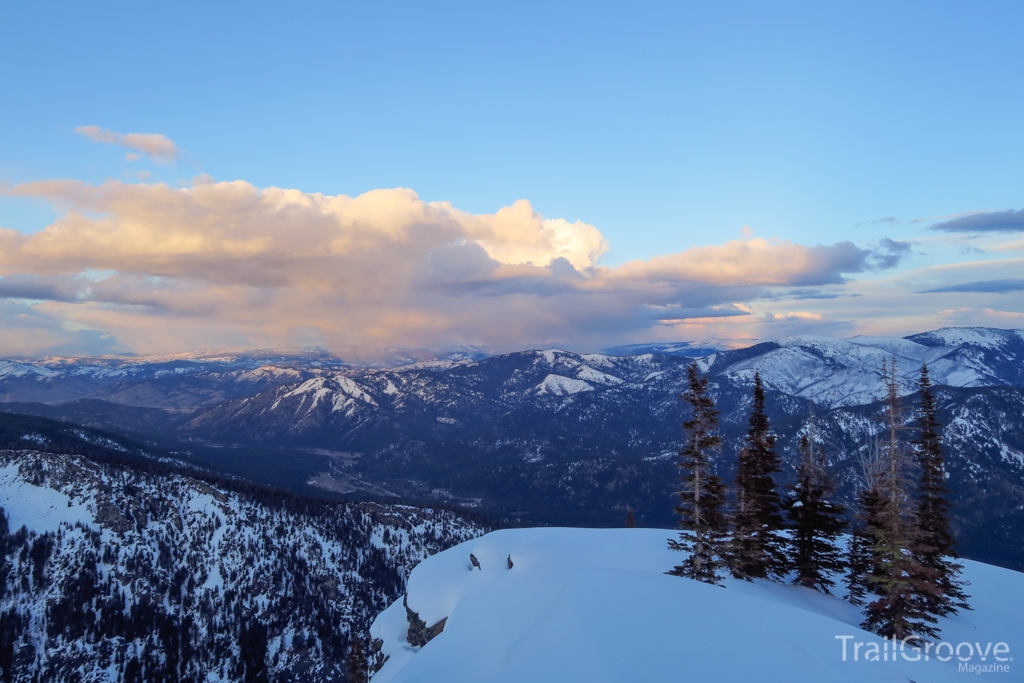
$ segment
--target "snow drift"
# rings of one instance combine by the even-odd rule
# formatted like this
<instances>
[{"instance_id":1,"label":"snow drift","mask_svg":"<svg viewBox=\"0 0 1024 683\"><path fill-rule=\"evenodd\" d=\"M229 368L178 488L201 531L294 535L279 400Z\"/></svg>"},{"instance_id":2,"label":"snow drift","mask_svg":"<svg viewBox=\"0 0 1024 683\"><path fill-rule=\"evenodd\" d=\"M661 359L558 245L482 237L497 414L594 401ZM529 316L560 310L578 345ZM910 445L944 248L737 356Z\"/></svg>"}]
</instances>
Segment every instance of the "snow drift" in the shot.
<instances>
[{"instance_id":1,"label":"snow drift","mask_svg":"<svg viewBox=\"0 0 1024 683\"><path fill-rule=\"evenodd\" d=\"M909 647L894 662L891 644L858 628L861 613L838 596L827 596L808 589L763 581L747 582L728 580L723 588L663 574L682 558L666 546L669 531L656 529L586 529L542 528L502 530L464 543L425 560L411 573L405 606L400 600L379 615L370 631L387 660L372 683L588 682L773 681L851 682L856 681L965 681L964 674L997 664L999 673L980 673L973 680L1022 681L1024 677L1011 659L1024 645L1024 574L968 561L964 569L974 610L940 622L944 648L960 648L954 655L907 661L916 655ZM429 629L445 619L441 632L420 648L408 643L411 612ZM480 569L471 568L470 553L479 561Z\"/></svg>"}]
</instances>

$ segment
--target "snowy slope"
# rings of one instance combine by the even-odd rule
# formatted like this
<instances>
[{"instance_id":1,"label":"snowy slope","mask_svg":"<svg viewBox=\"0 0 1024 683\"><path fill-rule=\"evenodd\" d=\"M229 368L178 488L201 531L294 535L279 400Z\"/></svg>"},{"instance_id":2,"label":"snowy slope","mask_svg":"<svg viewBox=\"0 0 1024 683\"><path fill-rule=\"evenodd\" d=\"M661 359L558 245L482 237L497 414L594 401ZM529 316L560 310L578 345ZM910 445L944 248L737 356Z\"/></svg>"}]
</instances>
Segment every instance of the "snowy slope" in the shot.
<instances>
[{"instance_id":1,"label":"snowy slope","mask_svg":"<svg viewBox=\"0 0 1024 683\"><path fill-rule=\"evenodd\" d=\"M0 450L0 680L89 681L118 680L119 665L147 668L147 680L242 681L241 669L259 664L275 680L300 680L316 683L344 680L342 663L348 636L398 595L411 567L431 553L483 532L480 527L450 512L397 505L362 505L293 499L239 482L201 480L148 462L141 470L72 455ZM256 649L246 633L260 633Z\"/></svg>"},{"instance_id":2,"label":"snowy slope","mask_svg":"<svg viewBox=\"0 0 1024 683\"><path fill-rule=\"evenodd\" d=\"M405 641L410 622L401 600L377 617L370 634L382 641L382 654L389 657L373 683L624 682L726 681L731 682L964 681L955 656L949 661L862 661L871 645L862 646L853 662L855 642L882 644L880 639L859 629L859 612L844 601L805 589L761 581L750 583L729 580L725 589L663 574L682 557L666 548L667 531L648 529L545 529L502 530L468 542L427 559L413 571L408 584L407 605L428 627L447 617L442 632L420 649ZM940 624L947 643L1006 643L1009 659L1024 647L1020 616L1024 611L1024 574L969 562L966 569L974 610ZM1024 669L1008 660L1010 672L976 676L975 680L1022 681ZM984 662L977 653L968 664L995 664L991 649ZM850 636L846 662L837 636ZM480 561L481 570L470 570L470 552ZM514 566L508 570L506 557L511 556Z\"/></svg>"},{"instance_id":3,"label":"snowy slope","mask_svg":"<svg viewBox=\"0 0 1024 683\"><path fill-rule=\"evenodd\" d=\"M986 330L992 334L987 337L977 330L971 335L921 335L918 342L911 338L881 337L856 337L849 339L808 336L789 337L764 345L762 353L748 354L739 362L729 362L737 354L721 353L711 372L741 384L751 383L755 369L760 372L767 386L788 395L803 398L828 407L863 405L880 399L883 394L880 370L883 362L896 361L903 394L912 393L922 363L928 363L933 383L956 387L971 387L1013 385L1017 383L1016 372L1005 366L1018 362L1017 353L1005 358L988 358L981 351L998 344L1001 330Z\"/></svg>"}]
</instances>

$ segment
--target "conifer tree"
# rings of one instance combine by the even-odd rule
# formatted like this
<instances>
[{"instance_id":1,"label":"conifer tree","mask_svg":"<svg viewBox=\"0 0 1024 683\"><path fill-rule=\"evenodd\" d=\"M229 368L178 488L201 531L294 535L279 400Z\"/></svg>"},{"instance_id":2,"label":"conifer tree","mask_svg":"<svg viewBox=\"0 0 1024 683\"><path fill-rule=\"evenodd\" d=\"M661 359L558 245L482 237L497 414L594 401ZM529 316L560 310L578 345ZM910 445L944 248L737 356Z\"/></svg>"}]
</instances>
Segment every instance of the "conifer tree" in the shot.
<instances>
[{"instance_id":1,"label":"conifer tree","mask_svg":"<svg viewBox=\"0 0 1024 683\"><path fill-rule=\"evenodd\" d=\"M813 438L813 425L812 421L812 436L802 436L800 446L801 459L796 483L793 488L794 495L788 507L789 516L793 524L791 551L791 565L795 573L793 583L824 592L828 595L835 582L831 577L843 571L846 565L837 541L846 525L843 517L844 507L829 500L834 488L822 458L815 452Z\"/></svg>"},{"instance_id":2,"label":"conifer tree","mask_svg":"<svg viewBox=\"0 0 1024 683\"><path fill-rule=\"evenodd\" d=\"M707 390L707 377L699 372L694 361L688 368L688 387L681 397L691 408L691 418L682 425L687 439L680 454L681 488L678 494L680 503L674 510L680 515L679 526L681 530L678 540L669 539L669 548L688 553L687 559L667 573L713 584L720 583L720 572L725 566L724 557L725 519L722 510L724 499L724 486L712 467L712 454L721 449L721 437L715 433L719 414Z\"/></svg>"},{"instance_id":3,"label":"conifer tree","mask_svg":"<svg viewBox=\"0 0 1024 683\"><path fill-rule=\"evenodd\" d=\"M960 576L963 567L956 559L953 536L950 531L950 507L946 495L944 460L941 442L941 426L938 420L935 399L932 393L928 368L925 363L921 369L918 383L919 397L917 426L918 436L914 444L920 473L915 513L917 560L928 570L928 577L934 581L936 590L924 593L925 609L931 614L941 616L957 613L959 609L970 609Z\"/></svg>"},{"instance_id":4,"label":"conifer tree","mask_svg":"<svg viewBox=\"0 0 1024 683\"><path fill-rule=\"evenodd\" d=\"M934 637L938 634L934 626L937 621L925 608L926 601L935 595L934 574L917 560L918 548L914 526L908 520L907 510L909 482L906 473L906 458L901 445L899 435L902 429L897 368L895 358L888 364L883 363L883 377L886 389L885 409L887 433L881 466L878 470L878 488L881 498L877 512L873 516L873 566L868 578L879 596L868 605L862 627L885 637L900 639L913 635Z\"/></svg>"},{"instance_id":5,"label":"conifer tree","mask_svg":"<svg viewBox=\"0 0 1024 683\"><path fill-rule=\"evenodd\" d=\"M781 463L775 451L776 437L771 433L769 420L765 410L765 395L760 374L755 372L752 410L744 446L739 453L739 462L735 482L737 501L733 533L729 548L730 569L735 577L744 579L780 577L788 570L787 541L780 532L784 527L781 499L773 475L781 470Z\"/></svg>"},{"instance_id":6,"label":"conifer tree","mask_svg":"<svg viewBox=\"0 0 1024 683\"><path fill-rule=\"evenodd\" d=\"M365 651L365 647L362 639L358 633L353 633L349 644L348 653L346 660L346 683L368 683L368 662Z\"/></svg>"},{"instance_id":7,"label":"conifer tree","mask_svg":"<svg viewBox=\"0 0 1024 683\"><path fill-rule=\"evenodd\" d=\"M846 583L848 590L848 600L855 605L865 605L865 596L880 595L879 586L869 580L870 576L880 572L876 548L882 521L882 512L885 500L881 488L882 470L884 466L883 449L879 441L870 444L866 454L860 456L860 488L857 498L857 511L852 527L847 561L849 568Z\"/></svg>"},{"instance_id":8,"label":"conifer tree","mask_svg":"<svg viewBox=\"0 0 1024 683\"><path fill-rule=\"evenodd\" d=\"M848 548L847 561L848 571L845 582L847 593L846 599L851 605L861 606L865 604L865 598L872 587L868 582L867 577L871 569L871 549L870 542L862 527L856 525L852 527Z\"/></svg>"}]
</instances>

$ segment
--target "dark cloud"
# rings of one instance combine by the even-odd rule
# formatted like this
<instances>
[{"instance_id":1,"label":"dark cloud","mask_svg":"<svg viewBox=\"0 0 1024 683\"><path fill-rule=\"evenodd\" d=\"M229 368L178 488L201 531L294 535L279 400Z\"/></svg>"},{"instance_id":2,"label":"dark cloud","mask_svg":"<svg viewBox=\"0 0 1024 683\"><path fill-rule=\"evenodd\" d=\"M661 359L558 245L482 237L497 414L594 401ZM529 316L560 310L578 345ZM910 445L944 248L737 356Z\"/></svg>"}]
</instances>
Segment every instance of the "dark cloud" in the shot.
<instances>
[{"instance_id":1,"label":"dark cloud","mask_svg":"<svg viewBox=\"0 0 1024 683\"><path fill-rule=\"evenodd\" d=\"M1024 231L1024 209L1012 210L973 213L935 224L930 229L950 232L1011 232Z\"/></svg>"},{"instance_id":2,"label":"dark cloud","mask_svg":"<svg viewBox=\"0 0 1024 683\"><path fill-rule=\"evenodd\" d=\"M940 287L921 291L916 293L1004 293L1024 291L1024 279L1017 278L1004 279L972 282Z\"/></svg>"},{"instance_id":3,"label":"dark cloud","mask_svg":"<svg viewBox=\"0 0 1024 683\"><path fill-rule=\"evenodd\" d=\"M911 246L909 242L899 241L886 238L882 238L877 245L871 252L868 262L872 270L882 270L892 268L898 265L902 258L910 252Z\"/></svg>"},{"instance_id":4,"label":"dark cloud","mask_svg":"<svg viewBox=\"0 0 1024 683\"><path fill-rule=\"evenodd\" d=\"M72 302L79 299L77 289L68 277L50 277L22 276L14 275L0 278L0 299L20 299L67 302Z\"/></svg>"}]
</instances>

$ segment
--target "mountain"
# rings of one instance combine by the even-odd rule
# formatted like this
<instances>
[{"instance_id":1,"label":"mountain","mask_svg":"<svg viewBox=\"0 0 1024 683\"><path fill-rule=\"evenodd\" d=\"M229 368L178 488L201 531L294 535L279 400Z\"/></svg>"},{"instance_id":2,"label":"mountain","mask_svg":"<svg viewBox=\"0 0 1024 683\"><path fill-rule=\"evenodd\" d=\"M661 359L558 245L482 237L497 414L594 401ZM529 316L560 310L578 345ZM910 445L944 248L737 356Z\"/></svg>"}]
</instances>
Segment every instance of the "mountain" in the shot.
<instances>
[{"instance_id":1,"label":"mountain","mask_svg":"<svg viewBox=\"0 0 1024 683\"><path fill-rule=\"evenodd\" d=\"M95 680L155 681L264 680L344 681L343 662L351 632L364 629L375 614L401 594L410 569L428 555L485 531L481 523L447 510L308 499L152 460L126 461L115 440L86 456L30 450L0 450L0 681ZM37 436L47 421L28 422L26 436Z\"/></svg>"},{"instance_id":2,"label":"mountain","mask_svg":"<svg viewBox=\"0 0 1024 683\"><path fill-rule=\"evenodd\" d=\"M686 366L694 359L667 355L614 356L547 350L500 355L440 370L377 371L355 376L318 377L199 410L181 427L184 432L211 443L267 445L284 443L351 454L328 463L308 481L338 491L374 491L474 505L518 523L619 524L629 506L643 523L670 526L676 475L674 464L684 412L677 397L684 390ZM733 476L734 456L745 429L753 375L759 371L768 390L770 413L785 461L795 465L797 440L807 431L811 406L817 414L817 434L843 485L839 494L852 503L858 459L880 428L881 364L896 359L905 403L905 424L912 427L914 386L921 363L929 363L946 429L945 439L961 549L974 557L1024 567L1024 553L1013 540L1024 528L1024 383L1020 374L1024 352L1024 332L979 329L947 329L908 338L855 338L793 337L698 358L698 366L710 376L727 444L719 469L727 481Z\"/></svg>"},{"instance_id":3,"label":"mountain","mask_svg":"<svg viewBox=\"0 0 1024 683\"><path fill-rule=\"evenodd\" d=\"M175 414L185 413L232 398L251 395L270 387L329 374L361 374L372 368L444 369L460 363L484 358L487 354L477 347L455 347L438 352L421 349L386 348L377 350L349 349L354 355L349 362L323 351L313 350L284 353L267 350L220 354L198 353L173 356L119 356L75 358L55 357L35 360L13 359L0 360L0 402L60 404L87 399L95 399L126 406L160 409Z\"/></svg>"},{"instance_id":4,"label":"mountain","mask_svg":"<svg viewBox=\"0 0 1024 683\"><path fill-rule=\"evenodd\" d=\"M38 360L0 360L0 401L60 404L81 399L100 399L114 404L162 409L173 413L190 412L201 406L212 404L238 396L249 395L271 386L305 379L327 371L340 373L349 367L333 356L322 352L309 352L301 354L282 354L265 351L240 354L194 354L176 357L148 357L50 358Z\"/></svg>"},{"instance_id":5,"label":"mountain","mask_svg":"<svg viewBox=\"0 0 1024 683\"><path fill-rule=\"evenodd\" d=\"M186 432L221 441L271 442L283 438L318 444L371 448L380 443L383 429L392 442L395 436L440 437L459 432L473 433L481 423L499 418L505 422L519 410L558 413L581 401L624 408L631 398L642 398L654 409L680 393L691 358L667 355L614 356L547 350L506 354L439 370L376 371L357 376L339 375L319 377L274 388L198 411L183 427ZM843 340L821 337L793 337L732 351L717 352L699 359L699 364L726 393L751 386L756 370L768 389L825 409L869 404L882 398L881 365L893 359L898 363L903 394L913 393L920 364L928 363L934 384L953 387L1024 387L1024 331L975 330L961 331L956 345L943 345L942 338L953 331L942 330L913 338L857 338Z\"/></svg>"},{"instance_id":6,"label":"mountain","mask_svg":"<svg viewBox=\"0 0 1024 683\"><path fill-rule=\"evenodd\" d=\"M720 475L730 481L746 423L754 372L760 372L768 393L769 412L787 468L779 478L783 486L791 480L799 436L810 432L810 410L816 414L816 435L841 481L840 497L852 502L859 459L880 429L881 364L896 359L908 438L912 438L915 381L922 362L929 363L946 432L944 436L961 550L970 556L1014 567L1024 567L1024 551L1016 540L1024 530L1024 331L981 328L949 328L905 337L793 337L722 350L697 358L667 353L580 354L558 349L524 351L475 359L466 355L387 368L301 366L308 375L274 385L238 387L235 398L205 404L188 413L162 413L174 419L163 423L153 408L123 408L102 399L82 399L57 405L7 404L7 408L127 433L212 468L306 492L317 490L364 498L450 502L506 519L511 524L619 525L630 507L641 524L671 527L677 473L674 465L686 412L678 397L685 387L686 367L694 361L709 375L712 393L720 408L725 446L718 463Z\"/></svg>"},{"instance_id":7,"label":"mountain","mask_svg":"<svg viewBox=\"0 0 1024 683\"><path fill-rule=\"evenodd\" d=\"M1019 623L1024 604L1024 574L970 561L964 564L973 610L939 621L941 644L928 643L927 657L912 650L913 640L900 650L858 627L863 614L843 599L843 594L825 595L806 588L769 582L726 579L723 588L664 574L680 561L680 554L667 549L667 531L656 529L505 529L466 542L427 559L412 571L406 594L376 618L371 629L377 654L373 683L492 683L575 681L734 681L859 683L863 681L960 681L967 672L981 680L1024 681L1014 659L1023 645ZM471 553L480 568L470 565Z\"/></svg>"}]
</instances>

